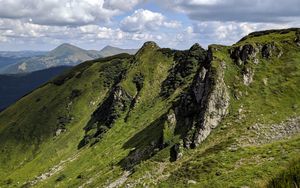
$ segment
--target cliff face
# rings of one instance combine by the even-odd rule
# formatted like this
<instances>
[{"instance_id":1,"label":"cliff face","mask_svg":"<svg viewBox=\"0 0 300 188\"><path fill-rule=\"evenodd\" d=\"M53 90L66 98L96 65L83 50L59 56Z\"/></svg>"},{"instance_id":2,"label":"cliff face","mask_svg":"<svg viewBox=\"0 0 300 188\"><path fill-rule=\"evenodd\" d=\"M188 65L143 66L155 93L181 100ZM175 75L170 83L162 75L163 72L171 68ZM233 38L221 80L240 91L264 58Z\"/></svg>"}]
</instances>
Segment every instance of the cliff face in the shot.
<instances>
[{"instance_id":1,"label":"cliff face","mask_svg":"<svg viewBox=\"0 0 300 188\"><path fill-rule=\"evenodd\" d=\"M180 134L184 142L183 143L186 148L193 148L200 144L210 133L212 129L217 127L222 118L226 115L229 104L229 95L224 80L224 70L225 62L215 67L212 66L213 61L213 53L210 48L210 51L205 53L204 57L198 60L198 68L191 84L187 92L182 93L178 102L172 107L175 113L176 125L175 134ZM195 50L195 46L191 49ZM201 56L201 53L197 54ZM197 48L200 49L199 45Z\"/></svg>"}]
</instances>

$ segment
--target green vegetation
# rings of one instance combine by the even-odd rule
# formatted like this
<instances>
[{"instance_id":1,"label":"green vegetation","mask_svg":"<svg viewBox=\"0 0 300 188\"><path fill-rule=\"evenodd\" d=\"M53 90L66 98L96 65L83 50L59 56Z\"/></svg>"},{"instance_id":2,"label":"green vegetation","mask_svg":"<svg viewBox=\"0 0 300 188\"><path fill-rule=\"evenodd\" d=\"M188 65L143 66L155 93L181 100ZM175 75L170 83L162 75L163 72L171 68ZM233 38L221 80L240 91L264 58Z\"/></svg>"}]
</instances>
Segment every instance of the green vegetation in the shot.
<instances>
[{"instance_id":1,"label":"green vegetation","mask_svg":"<svg viewBox=\"0 0 300 188\"><path fill-rule=\"evenodd\" d=\"M41 87L23 98L0 114L0 187L103 187L111 185L141 187L237 187L299 187L299 169L300 137L299 133L300 99L300 56L296 30L283 30L249 35L233 46L210 45L208 52L197 45L186 51L178 51L160 48L152 42L148 42L134 55L122 54L83 63ZM217 85L219 72L224 72L224 79L230 98L230 103L227 114L219 124L199 146L193 149L183 148L182 131L193 131L186 127L176 130L179 124L187 120L178 118L179 102L190 101L188 93L198 93L191 86L205 84L197 81L204 66L211 73L209 83ZM195 110L187 111L190 116L195 115Z\"/></svg>"},{"instance_id":2,"label":"green vegetation","mask_svg":"<svg viewBox=\"0 0 300 188\"><path fill-rule=\"evenodd\" d=\"M288 169L286 169L282 172L276 177L275 177L269 182L267 187L272 188L278 188L293 187L297 188L300 184L300 164L299 160L295 160L289 164Z\"/></svg>"}]
</instances>

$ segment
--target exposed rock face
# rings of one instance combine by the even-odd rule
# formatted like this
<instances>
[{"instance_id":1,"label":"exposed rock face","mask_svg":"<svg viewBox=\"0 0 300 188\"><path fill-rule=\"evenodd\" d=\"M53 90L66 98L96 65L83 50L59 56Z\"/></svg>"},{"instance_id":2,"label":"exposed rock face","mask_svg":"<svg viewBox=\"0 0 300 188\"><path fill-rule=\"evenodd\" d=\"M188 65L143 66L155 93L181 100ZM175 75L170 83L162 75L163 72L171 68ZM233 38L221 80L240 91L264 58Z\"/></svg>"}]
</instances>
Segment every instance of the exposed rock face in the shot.
<instances>
[{"instance_id":1,"label":"exposed rock face","mask_svg":"<svg viewBox=\"0 0 300 188\"><path fill-rule=\"evenodd\" d=\"M177 64L171 69L169 74L166 80L163 82L161 92L161 96L165 97L166 98L173 94L173 93L176 89L177 88L185 84L188 77L195 74L199 68L199 62L206 62L207 54L207 52L198 44L194 44L189 50L185 51L179 51L175 53L174 60Z\"/></svg>"},{"instance_id":2,"label":"exposed rock face","mask_svg":"<svg viewBox=\"0 0 300 188\"><path fill-rule=\"evenodd\" d=\"M222 119L227 113L227 109L229 105L229 99L230 99L224 80L224 73L222 69L220 69L215 76L214 81L210 87L212 88L208 89L207 87L209 87L210 86L205 86L207 88L204 97L202 99L202 103L206 104L204 107L204 112L203 117L200 118L200 126L196 127L196 131L194 135L193 144L196 146L206 139L206 138L210 133L213 128L216 128L219 123ZM208 75L209 77L212 75ZM209 73L212 74L212 72Z\"/></svg>"},{"instance_id":3,"label":"exposed rock face","mask_svg":"<svg viewBox=\"0 0 300 188\"><path fill-rule=\"evenodd\" d=\"M270 44L266 44L262 47L262 51L261 54L262 52L262 57L265 58L269 58L272 54L272 50L276 49L274 48L276 47Z\"/></svg>"},{"instance_id":4,"label":"exposed rock face","mask_svg":"<svg viewBox=\"0 0 300 188\"><path fill-rule=\"evenodd\" d=\"M177 126L175 132L181 135L184 141L184 146L190 148L196 147L198 145L209 135L212 129L216 127L221 120L227 113L227 108L229 104L229 96L227 92L226 86L224 82L224 73L221 64L219 65L218 69L212 68L211 64L207 65L208 62L198 62L201 66L195 79L188 92L181 95L179 102L174 106L176 117L177 122Z\"/></svg>"},{"instance_id":5,"label":"exposed rock face","mask_svg":"<svg viewBox=\"0 0 300 188\"><path fill-rule=\"evenodd\" d=\"M96 122L106 125L108 127L110 127L119 116L120 112L124 112L129 105L132 98L122 87L118 86L115 86L117 87L113 88L107 99L103 102L101 106L94 112L93 117L94 117Z\"/></svg>"},{"instance_id":6,"label":"exposed rock face","mask_svg":"<svg viewBox=\"0 0 300 188\"><path fill-rule=\"evenodd\" d=\"M247 67L246 67L243 73L243 82L246 86L250 85L250 84L253 80L254 72L253 70Z\"/></svg>"},{"instance_id":7,"label":"exposed rock face","mask_svg":"<svg viewBox=\"0 0 300 188\"><path fill-rule=\"evenodd\" d=\"M96 138L95 142L99 141L99 140L106 131L112 127L115 120L119 117L121 113L125 112L128 108L132 100L132 98L123 88L119 86L115 86L111 91L107 98L106 99L93 114L91 120L90 120L85 128L86 134L82 141L79 144L78 148L80 148L84 146L89 143L91 139Z\"/></svg>"},{"instance_id":8,"label":"exposed rock face","mask_svg":"<svg viewBox=\"0 0 300 188\"><path fill-rule=\"evenodd\" d=\"M182 157L181 148L180 144L176 143L178 144L174 144L170 149L170 161L172 162L177 160L181 158Z\"/></svg>"},{"instance_id":9,"label":"exposed rock face","mask_svg":"<svg viewBox=\"0 0 300 188\"><path fill-rule=\"evenodd\" d=\"M254 59L254 60L253 61L257 62L257 59L255 59L254 58L256 55L258 51L258 49L253 47L252 45L248 44L247 44L243 46L235 47L231 52L231 58L239 65L246 64L246 62L252 59Z\"/></svg>"}]
</instances>

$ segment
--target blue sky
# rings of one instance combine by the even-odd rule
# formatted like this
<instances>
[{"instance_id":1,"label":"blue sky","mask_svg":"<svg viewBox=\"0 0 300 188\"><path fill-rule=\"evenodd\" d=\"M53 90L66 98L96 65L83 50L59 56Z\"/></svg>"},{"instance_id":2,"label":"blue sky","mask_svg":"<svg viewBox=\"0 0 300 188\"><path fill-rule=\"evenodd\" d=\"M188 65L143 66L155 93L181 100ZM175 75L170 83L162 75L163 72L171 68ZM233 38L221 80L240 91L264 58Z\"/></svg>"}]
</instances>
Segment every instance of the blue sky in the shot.
<instances>
[{"instance_id":1,"label":"blue sky","mask_svg":"<svg viewBox=\"0 0 300 188\"><path fill-rule=\"evenodd\" d=\"M168 47L180 49L186 49L196 42L205 47L210 44L215 43L227 45L234 43L246 34L259 30L294 27L300 27L300 0L287 0L283 1L275 0L163 0L42 0L0 0L0 51L11 50L50 50L62 43L70 43L86 49L100 49L107 45L117 46L124 48L138 48L145 42L151 40L156 42L162 47Z\"/></svg>"}]
</instances>

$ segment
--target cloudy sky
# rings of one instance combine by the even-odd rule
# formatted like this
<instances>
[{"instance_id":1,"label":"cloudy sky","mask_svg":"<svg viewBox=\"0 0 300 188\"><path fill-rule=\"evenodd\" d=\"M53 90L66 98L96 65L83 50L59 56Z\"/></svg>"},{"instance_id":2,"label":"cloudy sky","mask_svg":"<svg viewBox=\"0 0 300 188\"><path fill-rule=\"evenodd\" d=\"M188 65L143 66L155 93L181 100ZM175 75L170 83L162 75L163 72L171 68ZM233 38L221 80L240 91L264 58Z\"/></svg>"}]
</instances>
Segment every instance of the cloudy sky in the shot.
<instances>
[{"instance_id":1,"label":"cloudy sky","mask_svg":"<svg viewBox=\"0 0 300 188\"><path fill-rule=\"evenodd\" d=\"M146 41L151 40L157 42L160 46L184 49L197 42L205 47L210 43L231 44L252 31L277 28L300 27L300 0L181 0L0 0L0 51L7 50L50 50L62 43L71 43L83 48L99 50L106 45L111 45L126 48L138 48Z\"/></svg>"}]
</instances>

